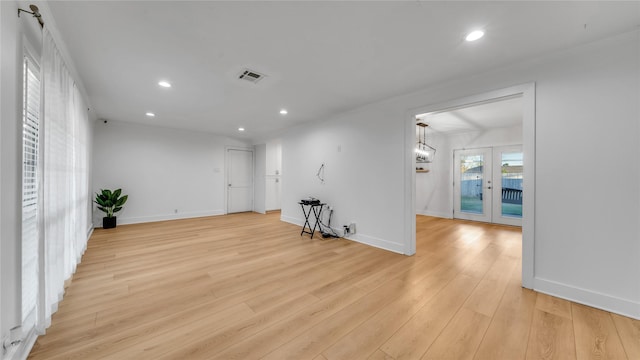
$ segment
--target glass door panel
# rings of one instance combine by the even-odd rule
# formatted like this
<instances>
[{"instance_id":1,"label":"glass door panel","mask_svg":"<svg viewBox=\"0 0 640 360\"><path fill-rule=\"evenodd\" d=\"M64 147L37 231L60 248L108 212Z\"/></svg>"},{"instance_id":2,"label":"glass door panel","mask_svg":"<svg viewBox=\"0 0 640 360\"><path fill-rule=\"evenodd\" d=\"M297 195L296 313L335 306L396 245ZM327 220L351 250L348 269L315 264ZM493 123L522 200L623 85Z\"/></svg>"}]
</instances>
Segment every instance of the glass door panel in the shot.
<instances>
[{"instance_id":1,"label":"glass door panel","mask_svg":"<svg viewBox=\"0 0 640 360\"><path fill-rule=\"evenodd\" d=\"M491 149L474 149L472 150L458 150L454 151L454 174L455 178L454 185L454 217L464 219L491 222L491 204L492 200L491 191L491 185L492 181L491 174Z\"/></svg>"},{"instance_id":2,"label":"glass door panel","mask_svg":"<svg viewBox=\"0 0 640 360\"><path fill-rule=\"evenodd\" d=\"M494 148L494 166L493 175L495 184L500 184L500 191L495 192L493 201L495 205L493 213L494 217L493 222L510 225L521 226L522 217L523 183L523 154L521 146L504 147Z\"/></svg>"}]
</instances>

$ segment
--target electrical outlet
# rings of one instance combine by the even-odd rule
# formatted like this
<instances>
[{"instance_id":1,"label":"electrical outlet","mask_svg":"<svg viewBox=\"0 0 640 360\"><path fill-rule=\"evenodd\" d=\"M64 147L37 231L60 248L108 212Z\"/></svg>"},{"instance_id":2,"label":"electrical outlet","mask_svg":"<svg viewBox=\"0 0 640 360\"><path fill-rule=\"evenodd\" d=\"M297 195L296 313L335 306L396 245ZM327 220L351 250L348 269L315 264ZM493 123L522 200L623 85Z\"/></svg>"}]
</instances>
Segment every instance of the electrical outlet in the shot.
<instances>
[{"instance_id":1,"label":"electrical outlet","mask_svg":"<svg viewBox=\"0 0 640 360\"><path fill-rule=\"evenodd\" d=\"M178 213L178 209L174 209L174 213L178 214L176 213Z\"/></svg>"},{"instance_id":2,"label":"electrical outlet","mask_svg":"<svg viewBox=\"0 0 640 360\"><path fill-rule=\"evenodd\" d=\"M349 234L355 234L356 232L356 224L355 222L351 222L349 226Z\"/></svg>"}]
</instances>

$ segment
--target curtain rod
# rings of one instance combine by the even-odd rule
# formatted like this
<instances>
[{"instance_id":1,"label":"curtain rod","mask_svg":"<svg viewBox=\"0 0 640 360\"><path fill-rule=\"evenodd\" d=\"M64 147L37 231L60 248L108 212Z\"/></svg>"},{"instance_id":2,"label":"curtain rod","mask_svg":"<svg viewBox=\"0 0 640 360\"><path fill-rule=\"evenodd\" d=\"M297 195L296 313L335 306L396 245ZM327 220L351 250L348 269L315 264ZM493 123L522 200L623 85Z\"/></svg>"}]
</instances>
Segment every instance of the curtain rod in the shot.
<instances>
[{"instance_id":1,"label":"curtain rod","mask_svg":"<svg viewBox=\"0 0 640 360\"><path fill-rule=\"evenodd\" d=\"M42 19L42 15L40 14L39 9L36 5L31 4L29 7L32 10L30 11L18 8L18 17L20 17L20 13L23 12L27 12L25 13L31 14L37 19L42 29L44 25L44 23Z\"/></svg>"}]
</instances>

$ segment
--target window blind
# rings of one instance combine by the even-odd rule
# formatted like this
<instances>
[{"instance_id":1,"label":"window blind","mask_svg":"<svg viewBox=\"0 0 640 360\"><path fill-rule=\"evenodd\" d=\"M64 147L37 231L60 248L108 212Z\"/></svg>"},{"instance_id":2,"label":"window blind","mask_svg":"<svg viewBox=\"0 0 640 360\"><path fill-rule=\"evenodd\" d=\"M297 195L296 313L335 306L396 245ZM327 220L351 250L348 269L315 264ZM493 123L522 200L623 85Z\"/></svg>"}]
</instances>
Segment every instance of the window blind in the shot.
<instances>
[{"instance_id":1,"label":"window blind","mask_svg":"<svg viewBox=\"0 0 640 360\"><path fill-rule=\"evenodd\" d=\"M39 68L29 56L25 56L23 66L23 158L22 181L22 321L23 331L27 331L35 325L38 293L38 241L39 237L38 224L38 187L39 139L40 117L40 92L41 86Z\"/></svg>"}]
</instances>

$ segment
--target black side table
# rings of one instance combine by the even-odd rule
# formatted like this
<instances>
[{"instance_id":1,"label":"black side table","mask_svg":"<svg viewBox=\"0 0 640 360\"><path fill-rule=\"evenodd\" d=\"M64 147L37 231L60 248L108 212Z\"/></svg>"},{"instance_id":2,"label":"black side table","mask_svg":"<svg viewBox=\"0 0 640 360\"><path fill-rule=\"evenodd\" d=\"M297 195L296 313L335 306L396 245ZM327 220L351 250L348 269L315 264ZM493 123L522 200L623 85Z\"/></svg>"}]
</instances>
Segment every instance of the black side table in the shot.
<instances>
[{"instance_id":1,"label":"black side table","mask_svg":"<svg viewBox=\"0 0 640 360\"><path fill-rule=\"evenodd\" d=\"M311 204L306 204L302 202L298 202L301 206L305 218L305 222L302 228L301 236L305 233L310 234L312 239L317 227L321 232L321 228L319 224L320 220L319 221L323 206L325 205L325 203ZM313 212L315 218L315 222L312 228L310 223L309 218L312 212ZM307 227L310 231L305 231ZM308 210L304 208L308 206Z\"/></svg>"}]
</instances>

